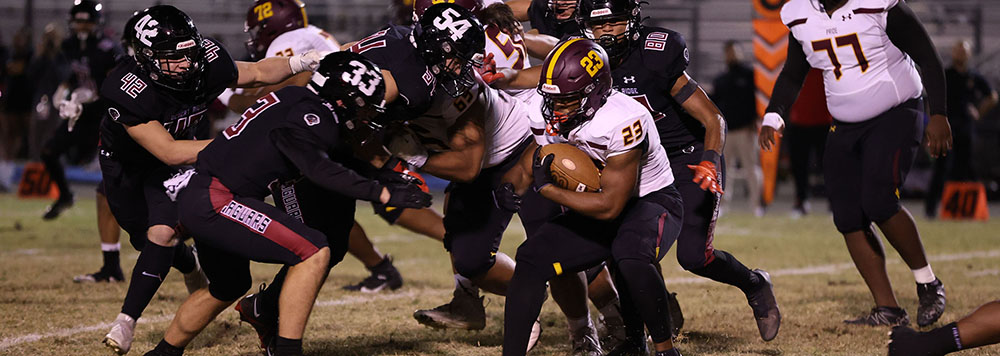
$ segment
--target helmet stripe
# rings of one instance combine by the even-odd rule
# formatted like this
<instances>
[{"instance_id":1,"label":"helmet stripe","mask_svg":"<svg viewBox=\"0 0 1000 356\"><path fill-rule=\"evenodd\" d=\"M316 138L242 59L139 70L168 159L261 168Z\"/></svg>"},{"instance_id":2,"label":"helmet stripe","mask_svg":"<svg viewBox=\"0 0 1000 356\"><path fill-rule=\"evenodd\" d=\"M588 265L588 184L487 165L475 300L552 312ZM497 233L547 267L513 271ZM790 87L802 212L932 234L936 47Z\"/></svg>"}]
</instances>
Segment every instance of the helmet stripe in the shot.
<instances>
[{"instance_id":1,"label":"helmet stripe","mask_svg":"<svg viewBox=\"0 0 1000 356\"><path fill-rule=\"evenodd\" d=\"M567 47L573 43L582 39L583 38L574 38L566 42L561 46L557 48L551 59L547 63L548 67L546 73L546 84L553 85L552 80L555 64L562 53Z\"/></svg>"}]
</instances>

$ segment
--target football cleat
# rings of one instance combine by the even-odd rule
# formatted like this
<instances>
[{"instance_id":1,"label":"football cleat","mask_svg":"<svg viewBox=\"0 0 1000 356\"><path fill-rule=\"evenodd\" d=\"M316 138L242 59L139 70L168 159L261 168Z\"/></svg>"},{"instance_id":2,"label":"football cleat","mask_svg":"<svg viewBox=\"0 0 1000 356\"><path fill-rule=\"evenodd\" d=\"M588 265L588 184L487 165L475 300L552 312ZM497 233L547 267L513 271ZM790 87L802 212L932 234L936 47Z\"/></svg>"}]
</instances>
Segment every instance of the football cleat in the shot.
<instances>
[{"instance_id":1,"label":"football cleat","mask_svg":"<svg viewBox=\"0 0 1000 356\"><path fill-rule=\"evenodd\" d=\"M619 316L609 318L603 315L599 315L598 320L597 327L600 343L602 348L610 350L615 349L620 344L626 340L626 334L623 319Z\"/></svg>"},{"instance_id":2,"label":"football cleat","mask_svg":"<svg viewBox=\"0 0 1000 356\"><path fill-rule=\"evenodd\" d=\"M250 294L242 299L236 304L235 309L239 314L240 320L249 323L255 330L258 336L260 343L260 347L265 350L265 354L270 354L270 349L273 349L273 343L276 338L278 326L278 322L276 317L267 315L261 312L264 310L258 306L260 292L256 294ZM258 291L264 291L266 285L262 283Z\"/></svg>"},{"instance_id":3,"label":"football cleat","mask_svg":"<svg viewBox=\"0 0 1000 356\"><path fill-rule=\"evenodd\" d=\"M393 266L391 257L387 254L380 263L370 269L371 275L367 277L357 284L344 286L341 289L352 291L360 291L364 293L376 293L385 289L395 290L400 288L403 284L403 280L398 270Z\"/></svg>"},{"instance_id":4,"label":"football cleat","mask_svg":"<svg viewBox=\"0 0 1000 356\"><path fill-rule=\"evenodd\" d=\"M919 301L919 305L917 313L917 323L920 327L931 325L939 319L945 310L946 304L946 297L944 288L942 282L936 278L933 282L924 284L917 283L917 293Z\"/></svg>"},{"instance_id":5,"label":"football cleat","mask_svg":"<svg viewBox=\"0 0 1000 356\"><path fill-rule=\"evenodd\" d=\"M572 351L571 355L576 356L602 356L604 353L598 340L596 329L592 326L583 329L570 332L570 340L572 347Z\"/></svg>"},{"instance_id":6,"label":"football cleat","mask_svg":"<svg viewBox=\"0 0 1000 356\"><path fill-rule=\"evenodd\" d=\"M74 199L72 195L65 199L61 198L57 200L51 205L47 209L43 216L43 220L52 220L58 218L61 214L63 212L68 209L74 205Z\"/></svg>"},{"instance_id":7,"label":"football cleat","mask_svg":"<svg viewBox=\"0 0 1000 356\"><path fill-rule=\"evenodd\" d=\"M107 272L103 269L94 273L75 276L72 280L77 283L93 283L104 282L115 283L124 281L123 273L120 269L114 272Z\"/></svg>"},{"instance_id":8,"label":"football cleat","mask_svg":"<svg viewBox=\"0 0 1000 356\"><path fill-rule=\"evenodd\" d=\"M757 274L762 284L757 290L747 294L748 304L751 306L761 338L765 341L771 341L777 336L781 322L781 314L773 290L773 286L769 274L765 271L756 268L753 272Z\"/></svg>"},{"instance_id":9,"label":"football cleat","mask_svg":"<svg viewBox=\"0 0 1000 356\"><path fill-rule=\"evenodd\" d=\"M662 351L657 351L654 356L682 356L679 351L675 348L671 348L673 349Z\"/></svg>"},{"instance_id":10,"label":"football cleat","mask_svg":"<svg viewBox=\"0 0 1000 356\"><path fill-rule=\"evenodd\" d=\"M671 322L671 335L672 339L676 339L680 334L685 321L682 310L677 299L677 293L671 292L668 295L668 311ZM623 328L624 333L624 322L622 322Z\"/></svg>"},{"instance_id":11,"label":"football cleat","mask_svg":"<svg viewBox=\"0 0 1000 356\"><path fill-rule=\"evenodd\" d=\"M880 326L884 325L889 326L904 326L909 324L909 317L905 310L901 308L885 307L875 307L868 314L856 319L848 320L844 320L844 323L854 325Z\"/></svg>"},{"instance_id":12,"label":"football cleat","mask_svg":"<svg viewBox=\"0 0 1000 356\"><path fill-rule=\"evenodd\" d=\"M454 290L453 299L448 303L429 310L418 310L414 312L413 317L421 324L435 328L448 329L481 330L485 328L486 317L485 316L484 297L473 295L461 289Z\"/></svg>"},{"instance_id":13,"label":"football cleat","mask_svg":"<svg viewBox=\"0 0 1000 356\"><path fill-rule=\"evenodd\" d=\"M133 339L136 320L124 313L119 313L112 325L111 330L104 336L103 343L119 355L123 355L129 352Z\"/></svg>"},{"instance_id":14,"label":"football cleat","mask_svg":"<svg viewBox=\"0 0 1000 356\"><path fill-rule=\"evenodd\" d=\"M649 354L645 336L642 340L629 340L627 339L616 347L606 354L606 356L648 356Z\"/></svg>"}]
</instances>

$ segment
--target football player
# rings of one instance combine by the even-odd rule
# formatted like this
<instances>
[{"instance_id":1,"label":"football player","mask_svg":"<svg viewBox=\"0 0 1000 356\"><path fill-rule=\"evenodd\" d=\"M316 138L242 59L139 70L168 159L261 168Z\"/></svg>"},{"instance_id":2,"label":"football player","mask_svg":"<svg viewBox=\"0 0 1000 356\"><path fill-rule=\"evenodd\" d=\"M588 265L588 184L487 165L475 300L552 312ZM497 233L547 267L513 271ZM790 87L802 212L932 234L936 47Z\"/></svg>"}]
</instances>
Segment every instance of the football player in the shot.
<instances>
[{"instance_id":1,"label":"football player","mask_svg":"<svg viewBox=\"0 0 1000 356\"><path fill-rule=\"evenodd\" d=\"M725 138L725 122L718 109L696 82L685 72L689 59L685 41L679 33L667 29L641 25L640 1L635 0L581 0L578 10L578 17L586 36L598 42L608 53L615 89L630 96L646 107L654 117L661 144L667 153L676 181L674 185L684 198L684 220L677 242L677 260L683 268L697 275L740 288L751 306L762 339L768 341L776 337L780 324L780 314L768 273L761 270L750 270L729 253L713 248L714 228L723 191L721 180L724 173L721 155ZM633 340L632 346L646 345L644 340Z\"/></svg>"},{"instance_id":2,"label":"football player","mask_svg":"<svg viewBox=\"0 0 1000 356\"><path fill-rule=\"evenodd\" d=\"M889 356L941 356L961 350L976 348L982 346L1000 343L1000 300L984 304L969 315L956 322L925 332L918 332L906 326L896 326L890 334Z\"/></svg>"},{"instance_id":3,"label":"football player","mask_svg":"<svg viewBox=\"0 0 1000 356\"><path fill-rule=\"evenodd\" d=\"M97 100L97 92L114 63L123 53L117 42L103 35L103 5L95 1L86 0L75 4L69 11L69 25L73 35L62 42L63 53L69 61L71 75L66 82L61 84L53 98L60 117L65 119L42 147L41 157L52 179L59 188L60 196L47 210L42 219L48 220L57 218L61 212L73 204L73 194L66 178L60 157L75 148L83 158L92 158L96 153L96 140L101 119L106 111L105 105ZM120 229L109 209L102 184L98 184L97 193L98 228L104 264L97 272L74 277L74 282L123 282L124 278L120 265L119 254L120 246L119 241Z\"/></svg>"},{"instance_id":4,"label":"football player","mask_svg":"<svg viewBox=\"0 0 1000 356\"><path fill-rule=\"evenodd\" d=\"M917 324L923 327L935 322L944 311L946 300L943 286L930 267L918 232L910 213L899 204L899 191L923 138L931 155L936 157L947 152L951 144L951 131L946 113L945 78L940 59L926 31L906 3L899 0L791 0L781 9L781 19L790 30L787 60L775 84L774 92L765 114L759 141L762 148L770 150L776 132L784 128L783 118L794 101L810 68L822 69L828 109L834 118L828 134L823 161L825 180L836 227L844 236L851 257L874 297L875 307L865 316L844 322L865 325L905 325L910 322L906 311L899 307L886 272L884 250L872 227L873 221L914 273L919 301ZM926 88L930 117L925 127L922 94Z\"/></svg>"},{"instance_id":5,"label":"football player","mask_svg":"<svg viewBox=\"0 0 1000 356\"><path fill-rule=\"evenodd\" d=\"M519 21L529 21L532 28L528 33L536 33L561 38L568 36L577 36L582 34L582 29L575 20L578 1L572 0L509 0L508 4Z\"/></svg>"},{"instance_id":6,"label":"football player","mask_svg":"<svg viewBox=\"0 0 1000 356\"><path fill-rule=\"evenodd\" d=\"M364 126L381 114L385 87L379 69L361 56L350 52L340 52L325 56L306 87L290 86L259 98L256 105L246 110L239 121L224 131L199 154L196 169L172 180L170 191L176 191L180 222L201 247L199 258L213 284L191 295L180 308L160 343L149 355L177 355L219 313L245 293L252 284L248 261L279 262L286 265L285 287L278 302L280 316L275 341L267 354L282 355L301 355L303 331L317 293L330 267L342 260L353 221L355 198L403 208L422 208L430 205L431 197L404 175L381 182L367 179L344 165L353 160L350 146L342 141L355 135L353 128ZM272 182L292 179L301 176L317 188L301 198L323 203L325 212L309 212L314 216L324 216L323 231L307 226L289 205L281 209L264 202ZM316 207L320 205L304 202L300 207Z\"/></svg>"},{"instance_id":7,"label":"football player","mask_svg":"<svg viewBox=\"0 0 1000 356\"><path fill-rule=\"evenodd\" d=\"M173 6L157 5L138 12L127 22L123 38L131 58L122 61L112 70L99 92L108 105L108 116L101 122L99 156L109 206L117 221L130 234L130 241L141 253L134 269L122 309L103 342L119 354L127 353L131 346L135 323L153 296L172 265L182 272L199 274L192 250L180 241L174 228L177 220L176 209L163 192L162 182L176 170L171 167L194 163L197 153L210 142L190 140L193 129L202 119L207 107L224 88L236 86L256 86L277 83L296 73L314 68L320 57L318 53L312 52L285 58L268 59L257 62L234 62L225 49L215 40L202 37L188 16Z\"/></svg>"},{"instance_id":8,"label":"football player","mask_svg":"<svg viewBox=\"0 0 1000 356\"><path fill-rule=\"evenodd\" d=\"M566 212L544 212L548 221L532 232L518 249L516 268L509 287L505 306L504 355L523 355L532 319L537 317L544 299L546 281L559 275L579 272L608 260L612 260L623 308L636 308L653 339L658 355L680 355L672 346L667 291L655 266L672 244L680 229L683 209L666 153L660 142L652 116L644 106L625 95L612 89L612 77L607 55L600 45L584 38L572 38L559 43L542 65L544 76L537 87L544 99L540 112L531 111L530 123L535 142L522 160L522 165L508 173L503 180L514 185L509 189L496 191L497 195L523 194L526 202L538 195L570 210ZM553 155L539 157L535 147L553 143L570 143L603 165L600 192L580 192L553 186L550 171ZM531 168L523 167L530 161Z\"/></svg>"}]
</instances>

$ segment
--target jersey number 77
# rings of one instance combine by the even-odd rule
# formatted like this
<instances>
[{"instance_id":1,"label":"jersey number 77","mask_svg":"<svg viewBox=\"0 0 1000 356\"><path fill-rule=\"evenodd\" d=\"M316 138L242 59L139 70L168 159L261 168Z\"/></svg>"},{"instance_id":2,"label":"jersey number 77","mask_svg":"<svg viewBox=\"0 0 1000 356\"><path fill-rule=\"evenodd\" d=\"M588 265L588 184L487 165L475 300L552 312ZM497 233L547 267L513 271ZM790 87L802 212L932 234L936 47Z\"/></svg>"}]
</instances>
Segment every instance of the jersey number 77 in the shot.
<instances>
[{"instance_id":1,"label":"jersey number 77","mask_svg":"<svg viewBox=\"0 0 1000 356\"><path fill-rule=\"evenodd\" d=\"M851 33L853 34L820 40L812 41L812 47L814 51L826 51L834 67L834 75L838 81L842 76L842 65L835 52L835 48L832 43L835 41L838 48L849 45L852 47L859 66L863 73L868 69L869 65L867 58L864 54L857 33Z\"/></svg>"}]
</instances>

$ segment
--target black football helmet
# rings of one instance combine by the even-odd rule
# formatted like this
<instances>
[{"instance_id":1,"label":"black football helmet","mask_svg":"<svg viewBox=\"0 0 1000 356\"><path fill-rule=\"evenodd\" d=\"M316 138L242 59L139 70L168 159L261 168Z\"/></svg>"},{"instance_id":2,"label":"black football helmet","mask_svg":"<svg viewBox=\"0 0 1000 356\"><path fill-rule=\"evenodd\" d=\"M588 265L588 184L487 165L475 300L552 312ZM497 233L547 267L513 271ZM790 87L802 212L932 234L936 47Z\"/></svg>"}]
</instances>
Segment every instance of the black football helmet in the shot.
<instances>
[{"instance_id":1,"label":"black football helmet","mask_svg":"<svg viewBox=\"0 0 1000 356\"><path fill-rule=\"evenodd\" d=\"M383 123L385 88L384 78L379 67L360 54L348 51L341 51L328 54L323 58L306 87L311 91L321 97L337 115L350 132L350 137L364 145L367 140L381 134Z\"/></svg>"},{"instance_id":2,"label":"black football helmet","mask_svg":"<svg viewBox=\"0 0 1000 356\"><path fill-rule=\"evenodd\" d=\"M550 52L542 66L543 75L537 89L543 98L542 113L546 123L546 132L551 135L561 134L565 136L578 126L593 118L597 111L606 101L612 90L612 77L607 55L602 47L593 41L580 37L573 37L562 41Z\"/></svg>"},{"instance_id":3,"label":"black football helmet","mask_svg":"<svg viewBox=\"0 0 1000 356\"><path fill-rule=\"evenodd\" d=\"M100 2L92 0L76 0L71 8L69 12L69 21L71 22L76 21L94 23L99 24L103 22L102 10L103 6Z\"/></svg>"},{"instance_id":4,"label":"black football helmet","mask_svg":"<svg viewBox=\"0 0 1000 356\"><path fill-rule=\"evenodd\" d=\"M192 21L184 12L170 5L156 5L137 12L127 22L123 37L123 42L143 73L147 75L155 84L163 88L177 92L195 91L202 86L204 68L207 66L203 44L203 39Z\"/></svg>"},{"instance_id":5,"label":"black football helmet","mask_svg":"<svg viewBox=\"0 0 1000 356\"><path fill-rule=\"evenodd\" d=\"M470 10L452 3L439 3L426 9L414 31L414 37L419 53L436 77L438 86L454 97L462 96L475 82L473 67L481 67L483 53L485 49L485 33L482 25Z\"/></svg>"},{"instance_id":6,"label":"black football helmet","mask_svg":"<svg viewBox=\"0 0 1000 356\"><path fill-rule=\"evenodd\" d=\"M583 31L584 36L599 43L607 52L612 65L618 65L626 58L632 49L632 45L638 41L641 28L640 0L580 0L576 14L576 19ZM606 23L621 22L627 20L625 32L618 35L604 34L596 39L591 28Z\"/></svg>"}]
</instances>

